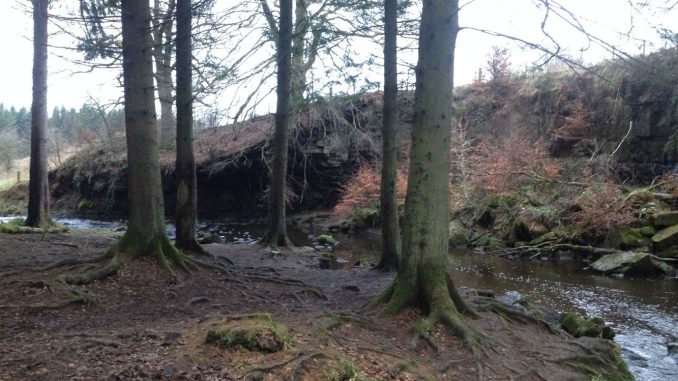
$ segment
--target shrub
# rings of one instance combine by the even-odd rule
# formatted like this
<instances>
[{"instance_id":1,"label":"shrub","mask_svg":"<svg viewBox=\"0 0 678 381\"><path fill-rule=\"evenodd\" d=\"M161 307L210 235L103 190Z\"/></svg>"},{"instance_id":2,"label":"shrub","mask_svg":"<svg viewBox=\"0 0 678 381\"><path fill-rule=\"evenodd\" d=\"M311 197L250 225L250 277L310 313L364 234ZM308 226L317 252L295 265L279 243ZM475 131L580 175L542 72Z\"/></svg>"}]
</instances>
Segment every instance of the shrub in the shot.
<instances>
[{"instance_id":1,"label":"shrub","mask_svg":"<svg viewBox=\"0 0 678 381\"><path fill-rule=\"evenodd\" d=\"M381 180L380 171L372 166L368 165L363 165L356 173L344 188L342 197L339 202L335 207L335 212L342 217L347 218L352 215L353 211L357 209L377 209L380 201L380 194ZM404 170L400 169L397 173L396 185L398 202L403 202L405 197L407 185L407 177Z\"/></svg>"}]
</instances>

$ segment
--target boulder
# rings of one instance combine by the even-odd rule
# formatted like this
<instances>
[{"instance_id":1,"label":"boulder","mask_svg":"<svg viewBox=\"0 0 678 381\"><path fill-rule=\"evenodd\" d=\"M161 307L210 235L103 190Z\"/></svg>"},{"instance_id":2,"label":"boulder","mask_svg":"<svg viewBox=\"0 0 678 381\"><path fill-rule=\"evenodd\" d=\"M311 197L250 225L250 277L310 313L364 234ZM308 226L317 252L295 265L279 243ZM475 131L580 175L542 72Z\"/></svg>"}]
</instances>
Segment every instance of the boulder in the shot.
<instances>
[{"instance_id":1,"label":"boulder","mask_svg":"<svg viewBox=\"0 0 678 381\"><path fill-rule=\"evenodd\" d=\"M646 237L651 237L655 235L656 234L656 230L654 227L650 226L647 226L637 229L640 233L641 234Z\"/></svg>"},{"instance_id":2,"label":"boulder","mask_svg":"<svg viewBox=\"0 0 678 381\"><path fill-rule=\"evenodd\" d=\"M673 246L678 246L678 225L673 225L664 229L663 229L658 232L651 238L654 248L657 252L666 250Z\"/></svg>"},{"instance_id":3,"label":"boulder","mask_svg":"<svg viewBox=\"0 0 678 381\"><path fill-rule=\"evenodd\" d=\"M629 272L644 274L660 273L669 274L675 273L673 267L658 259L649 253L637 252L622 252L605 255L590 265L594 270L605 273L614 273L623 274Z\"/></svg>"},{"instance_id":4,"label":"boulder","mask_svg":"<svg viewBox=\"0 0 678 381\"><path fill-rule=\"evenodd\" d=\"M644 228L633 228L621 230L612 235L608 242L609 246L615 247L623 250L634 249L632 248L650 247L651 241L646 235L649 231Z\"/></svg>"},{"instance_id":5,"label":"boulder","mask_svg":"<svg viewBox=\"0 0 678 381\"><path fill-rule=\"evenodd\" d=\"M546 233L541 235L529 242L529 245L534 246L534 245L538 245L544 243L544 242L557 241L561 239L561 235L556 231L550 231Z\"/></svg>"},{"instance_id":6,"label":"boulder","mask_svg":"<svg viewBox=\"0 0 678 381\"><path fill-rule=\"evenodd\" d=\"M654 226L659 228L671 226L678 225L678 211L672 211L668 212L663 212L655 213L653 217L653 222Z\"/></svg>"},{"instance_id":7,"label":"boulder","mask_svg":"<svg viewBox=\"0 0 678 381\"><path fill-rule=\"evenodd\" d=\"M678 342L670 342L667 344L668 354L671 355L673 357L678 358Z\"/></svg>"},{"instance_id":8,"label":"boulder","mask_svg":"<svg viewBox=\"0 0 678 381\"><path fill-rule=\"evenodd\" d=\"M600 317L591 317L585 318L573 313L569 312L561 315L560 323L562 328L576 338L584 336L591 337L601 337L608 340L612 340L614 336L614 330L610 327L605 325L605 322Z\"/></svg>"},{"instance_id":9,"label":"boulder","mask_svg":"<svg viewBox=\"0 0 678 381\"><path fill-rule=\"evenodd\" d=\"M335 246L339 244L339 241L334 238L330 235L324 234L318 236L313 239L313 242L316 242L322 245L328 245Z\"/></svg>"},{"instance_id":10,"label":"boulder","mask_svg":"<svg viewBox=\"0 0 678 381\"><path fill-rule=\"evenodd\" d=\"M449 246L456 247L465 246L469 244L471 232L466 228L464 227L462 223L457 220L452 220L449 225Z\"/></svg>"}]
</instances>

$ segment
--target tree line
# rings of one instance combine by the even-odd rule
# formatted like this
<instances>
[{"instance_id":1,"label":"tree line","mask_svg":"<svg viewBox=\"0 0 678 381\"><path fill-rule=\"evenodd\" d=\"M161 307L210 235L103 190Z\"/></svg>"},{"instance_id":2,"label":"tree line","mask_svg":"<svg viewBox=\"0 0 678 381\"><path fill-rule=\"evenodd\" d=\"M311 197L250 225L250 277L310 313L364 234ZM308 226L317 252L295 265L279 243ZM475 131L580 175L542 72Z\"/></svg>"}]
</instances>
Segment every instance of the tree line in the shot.
<instances>
[{"instance_id":1,"label":"tree line","mask_svg":"<svg viewBox=\"0 0 678 381\"><path fill-rule=\"evenodd\" d=\"M150 0L81 0L81 12L87 22L91 45L90 56L117 57L122 63L124 94L124 113L128 171L128 229L118 243L96 260L102 264L99 268L60 277L67 284L83 284L115 274L122 265L132 265L138 257L153 257L173 275L177 267L188 271L205 265L197 254L205 252L195 239L196 203L197 198L193 140L194 73L193 48L196 41L192 21L197 11L209 1L171 0L159 22L153 15ZM485 336L471 328L464 316L479 316L459 295L448 270L447 257L449 209L448 205L451 128L453 117L453 81L456 41L459 30L459 2L455 0L425 0L418 18L416 75L413 124L407 191L401 237L395 205L394 125L397 120L397 110L393 102L397 89L397 65L398 7L403 4L395 0L388 0L370 9L384 15L384 82L385 86L383 150L382 201L385 243L380 268L387 270L397 269L397 276L378 300L387 313L396 313L409 306L420 308L428 317L419 328L424 335L433 324L441 323L460 336L466 344L473 346L482 342ZM297 110L296 98L309 93L299 92L300 76L308 65L297 62L301 55L307 60L315 37L318 44L329 42L322 39L323 28L313 33L312 25L303 26L301 22L322 19L322 11L347 3L362 12L361 1L327 1L313 11L308 6L310 0L279 0L277 12L272 12L266 0L259 3L268 25L266 36L275 43L275 56L266 58L268 63L275 62L276 94L275 128L270 141L272 148L268 230L261 242L274 250L291 244L286 231L285 204L287 148L291 123ZM46 168L46 132L47 19L49 0L33 0L34 36L33 104L31 111L31 170L27 226L50 225ZM159 66L164 64L153 53L160 44L176 54L176 125L176 177L177 183L176 242L171 242L166 234L158 152L162 139L157 127L156 90L160 90ZM110 34L101 25L111 14L121 21L120 34ZM154 21L166 26L171 18L176 24L176 33L157 33ZM294 46L300 33L311 38L311 45ZM345 34L334 28L331 36L342 42ZM243 74L236 71L229 74L238 79ZM335 25L345 25L346 20L338 19ZM238 44L226 38L221 43ZM360 29L351 34L368 33ZM294 18L295 11L303 16Z\"/></svg>"},{"instance_id":2,"label":"tree line","mask_svg":"<svg viewBox=\"0 0 678 381\"><path fill-rule=\"evenodd\" d=\"M47 119L47 133L52 159L59 164L68 147L90 145L98 141L106 142L124 130L124 113L122 109L103 106L93 101L84 104L79 108L55 107ZM31 111L24 107L17 109L13 106L8 108L0 102L0 157L0 166L11 170L14 160L28 156L30 153Z\"/></svg>"}]
</instances>

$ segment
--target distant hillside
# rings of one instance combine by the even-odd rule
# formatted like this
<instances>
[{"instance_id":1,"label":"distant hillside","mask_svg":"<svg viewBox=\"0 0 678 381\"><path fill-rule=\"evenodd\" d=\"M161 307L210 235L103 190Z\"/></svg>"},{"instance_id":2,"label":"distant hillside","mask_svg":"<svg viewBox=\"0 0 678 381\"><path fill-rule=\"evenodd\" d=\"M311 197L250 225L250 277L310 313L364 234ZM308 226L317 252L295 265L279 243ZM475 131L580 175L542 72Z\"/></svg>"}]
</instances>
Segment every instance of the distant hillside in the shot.
<instances>
[{"instance_id":1,"label":"distant hillside","mask_svg":"<svg viewBox=\"0 0 678 381\"><path fill-rule=\"evenodd\" d=\"M678 158L678 54L674 48L624 63L616 61L602 63L578 74L562 71L503 77L499 80L477 83L456 89L452 171L455 182L460 183L472 178L487 191L519 184L502 177L543 176L556 170L562 181L579 181L583 178L622 182L647 183L660 174L673 170ZM377 92L347 99L336 99L316 103L301 112L290 140L289 204L292 211L332 208L340 201L344 189L361 166L379 164L382 93ZM264 211L268 179L268 140L273 124L272 114L234 125L198 131L196 140L200 215L208 217L240 212ZM85 150L51 173L56 208L94 214L124 214L126 210L126 160L122 144ZM406 160L412 116L412 93L402 92L399 99L401 159ZM167 210L170 215L174 207L173 151L169 150L161 153Z\"/></svg>"},{"instance_id":2,"label":"distant hillside","mask_svg":"<svg viewBox=\"0 0 678 381\"><path fill-rule=\"evenodd\" d=\"M518 136L523 140L545 142L551 157L585 158L589 161L603 161L611 165L604 170L619 181L647 182L656 176L673 169L678 158L678 50L670 49L623 62L618 60L602 63L576 74L570 71L543 72L474 84L456 90L456 107L459 118L471 137L493 140L496 147L502 146L498 142Z\"/></svg>"}]
</instances>

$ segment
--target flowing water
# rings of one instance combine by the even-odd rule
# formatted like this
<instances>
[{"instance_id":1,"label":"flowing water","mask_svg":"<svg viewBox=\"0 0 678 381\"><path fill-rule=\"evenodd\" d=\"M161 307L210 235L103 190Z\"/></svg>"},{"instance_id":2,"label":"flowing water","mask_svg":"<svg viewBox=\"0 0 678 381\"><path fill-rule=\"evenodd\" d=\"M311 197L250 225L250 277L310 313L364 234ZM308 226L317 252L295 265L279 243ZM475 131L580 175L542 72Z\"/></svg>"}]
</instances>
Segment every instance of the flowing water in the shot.
<instances>
[{"instance_id":1,"label":"flowing water","mask_svg":"<svg viewBox=\"0 0 678 381\"><path fill-rule=\"evenodd\" d=\"M667 343L678 341L678 280L632 278L619 278L600 276L584 270L585 264L574 260L511 260L467 250L451 250L455 265L454 275L456 284L463 287L493 290L498 295L508 294L511 298L526 297L532 302L559 311L574 311L602 317L617 333L615 340L622 349L622 354L638 381L655 381L678 380L678 357L668 356ZM375 263L378 259L380 248L379 236L366 236L358 237L333 234L340 244L332 248L334 254L329 267L339 270L359 263ZM200 232L204 235L208 234L218 241L245 244L254 244L263 232L263 227L249 224L200 224ZM74 229L86 228L91 229L118 230L124 229L124 223L71 219L57 219L57 221ZM290 230L291 237L295 244L315 246L319 249L329 249L313 242L312 235L296 230ZM173 235L173 227L168 224L168 234ZM11 218L0 218L4 222Z\"/></svg>"},{"instance_id":2,"label":"flowing water","mask_svg":"<svg viewBox=\"0 0 678 381\"><path fill-rule=\"evenodd\" d=\"M621 348L623 356L638 381L659 381L678 380L678 356L673 357L668 354L667 343L678 341L678 280L631 278L618 278L598 275L584 270L587 264L573 260L511 260L468 250L451 249L450 253L454 260L454 274L455 284L464 287L493 290L497 295L506 295L513 299L526 296L531 302L562 312L572 311L602 317L617 333L615 340ZM359 257L374 262L378 260L380 246L378 237L340 237L342 249L339 255L349 255L347 263L355 263Z\"/></svg>"}]
</instances>

